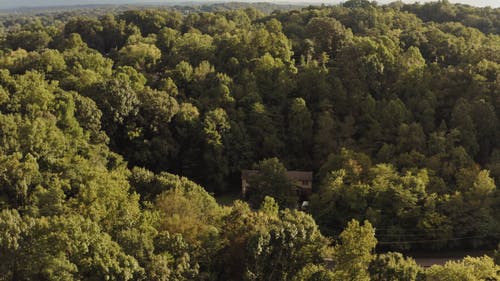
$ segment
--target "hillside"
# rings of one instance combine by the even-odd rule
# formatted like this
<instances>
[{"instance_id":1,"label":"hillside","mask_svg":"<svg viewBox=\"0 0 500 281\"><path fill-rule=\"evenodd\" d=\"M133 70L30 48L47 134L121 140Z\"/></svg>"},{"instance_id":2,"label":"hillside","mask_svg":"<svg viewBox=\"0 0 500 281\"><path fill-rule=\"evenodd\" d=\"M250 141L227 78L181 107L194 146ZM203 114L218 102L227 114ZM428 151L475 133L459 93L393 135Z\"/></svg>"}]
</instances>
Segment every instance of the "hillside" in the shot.
<instances>
[{"instance_id":1,"label":"hillside","mask_svg":"<svg viewBox=\"0 0 500 281\"><path fill-rule=\"evenodd\" d=\"M0 36L0 261L0 280L331 280L495 280L500 278L500 120L500 9L482 8L442 1L423 4L394 3L382 5L362 0L350 0L340 5L304 7L233 3L195 6L151 7L105 6L39 10L1 15ZM392 252L470 251L490 252L492 256L472 257L425 269L400 253ZM240 192L245 169L245 196L231 204L226 198ZM299 186L309 186L312 173L312 190L301 194ZM214 197L224 198L222 206ZM297 210L307 200L307 208Z\"/></svg>"}]
</instances>

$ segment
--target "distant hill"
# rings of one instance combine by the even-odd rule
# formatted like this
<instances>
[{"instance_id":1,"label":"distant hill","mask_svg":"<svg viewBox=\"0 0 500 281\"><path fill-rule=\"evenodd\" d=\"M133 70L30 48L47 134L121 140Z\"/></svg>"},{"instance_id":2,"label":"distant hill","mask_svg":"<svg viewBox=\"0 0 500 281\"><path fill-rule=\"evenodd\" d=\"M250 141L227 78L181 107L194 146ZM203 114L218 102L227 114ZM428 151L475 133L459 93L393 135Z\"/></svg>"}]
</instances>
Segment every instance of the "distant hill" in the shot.
<instances>
[{"instance_id":1,"label":"distant hill","mask_svg":"<svg viewBox=\"0 0 500 281\"><path fill-rule=\"evenodd\" d=\"M228 5L232 8L245 7L251 4L274 5L281 8L284 6L293 6L298 5L302 6L314 3L321 3L325 1L314 0L310 1L268 1L274 3L267 3L256 1L233 2L227 1L152 1L130 0L109 0L105 1L83 0L71 0L67 1L57 0L46 1L42 0L33 1L29 0L12 1L0 0L0 10L13 9L19 10L47 8L48 7L54 8L71 7L91 7L117 5L127 5L139 6L143 5L148 6L202 6L215 4L214 7L218 7L221 9L227 9ZM334 1L328 1L329 4L340 3L341 1L336 0Z\"/></svg>"},{"instance_id":2,"label":"distant hill","mask_svg":"<svg viewBox=\"0 0 500 281\"><path fill-rule=\"evenodd\" d=\"M65 5L55 6L31 7L25 7L2 9L0 7L0 16L10 18L14 16L21 15L50 14L58 14L63 13L68 16L77 14L90 16L93 15L103 15L109 13L117 13L132 9L149 9L153 8L168 9L172 9L177 10L183 13L204 12L212 12L232 10L243 9L252 7L266 14L270 14L275 10L286 11L302 8L310 4L301 3L291 4L284 4L261 2L230 2L224 3L192 2L172 2L168 3L151 3L119 4L121 5L107 4Z\"/></svg>"},{"instance_id":3,"label":"distant hill","mask_svg":"<svg viewBox=\"0 0 500 281\"><path fill-rule=\"evenodd\" d=\"M107 0L103 1L95 0L19 0L15 1L9 0L0 0L0 9L5 9L43 7L79 6L98 5L127 5L132 4L137 5L183 5L198 5L211 4L224 2L226 1L180 1L176 0L172 1L130 0ZM338 0L282 0L278 1L269 1L275 4L279 4L280 6L288 4L295 5L303 5L323 3L330 5L346 1ZM483 6L500 7L500 1L496 0L452 0L451 3L461 3L476 6ZM422 2L431 2L426 0L417 1L413 0L404 0L405 3ZM379 0L378 3L386 3L393 2L392 0ZM260 1L241 1L248 3L255 3Z\"/></svg>"}]
</instances>

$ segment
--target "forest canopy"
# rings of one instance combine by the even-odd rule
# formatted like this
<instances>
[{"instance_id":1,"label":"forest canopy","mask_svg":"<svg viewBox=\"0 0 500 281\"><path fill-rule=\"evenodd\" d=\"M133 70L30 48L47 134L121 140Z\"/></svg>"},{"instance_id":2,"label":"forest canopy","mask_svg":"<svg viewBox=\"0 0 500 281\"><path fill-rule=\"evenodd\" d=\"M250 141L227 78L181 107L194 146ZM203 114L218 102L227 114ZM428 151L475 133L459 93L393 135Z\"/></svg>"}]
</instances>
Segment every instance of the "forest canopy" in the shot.
<instances>
[{"instance_id":1,"label":"forest canopy","mask_svg":"<svg viewBox=\"0 0 500 281\"><path fill-rule=\"evenodd\" d=\"M0 269L0 280L455 280L495 280L500 278L500 189L500 10L439 1L425 4L379 4L363 0L350 0L336 6L304 7L228 3L210 6L119 9L103 7L85 12L57 11L0 15ZM491 256L471 257L424 269L412 259L393 251L472 250L498 250ZM293 183L286 176L287 170L313 171L314 183L307 210L299 211ZM221 205L215 198L241 192L241 171L249 169L259 170L259 176L251 180L251 197Z\"/></svg>"}]
</instances>

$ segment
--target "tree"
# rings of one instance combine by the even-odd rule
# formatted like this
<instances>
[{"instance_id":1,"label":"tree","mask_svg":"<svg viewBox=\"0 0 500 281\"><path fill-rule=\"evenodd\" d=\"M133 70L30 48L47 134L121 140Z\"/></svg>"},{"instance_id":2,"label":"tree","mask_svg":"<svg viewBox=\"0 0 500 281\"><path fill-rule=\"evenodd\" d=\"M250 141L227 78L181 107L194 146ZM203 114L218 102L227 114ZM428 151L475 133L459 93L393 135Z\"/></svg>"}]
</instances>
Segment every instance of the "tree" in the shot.
<instances>
[{"instance_id":1,"label":"tree","mask_svg":"<svg viewBox=\"0 0 500 281\"><path fill-rule=\"evenodd\" d=\"M167 280L182 281L194 280L201 277L199 264L196 261L190 254L190 245L186 243L180 234L176 234L172 235L167 232L162 232L155 238L155 250L157 253L153 256L145 269L148 275L147 279L157 281Z\"/></svg>"},{"instance_id":2,"label":"tree","mask_svg":"<svg viewBox=\"0 0 500 281\"><path fill-rule=\"evenodd\" d=\"M258 171L248 179L248 184L249 184L246 196L247 196L250 203L255 206L259 206L265 197L268 196L273 197L277 202L279 206L285 207L295 207L298 202L298 196L295 190L296 188L293 182L288 178L286 169L282 163L280 162L278 158L269 158L261 161L253 167Z\"/></svg>"},{"instance_id":3,"label":"tree","mask_svg":"<svg viewBox=\"0 0 500 281\"><path fill-rule=\"evenodd\" d=\"M267 196L266 196L263 201L259 209L259 211L268 215L269 216L276 216L278 215L279 207L274 198Z\"/></svg>"},{"instance_id":4,"label":"tree","mask_svg":"<svg viewBox=\"0 0 500 281\"><path fill-rule=\"evenodd\" d=\"M43 30L20 30L16 32L11 32L7 33L5 40L7 47L13 50L16 50L20 48L28 51L41 50L46 47L52 39L49 34Z\"/></svg>"},{"instance_id":5,"label":"tree","mask_svg":"<svg viewBox=\"0 0 500 281\"><path fill-rule=\"evenodd\" d=\"M295 276L304 267L313 264L323 264L323 259L322 254L327 250L328 244L328 240L322 236L312 217L299 211L284 210L280 213L279 220L269 227L267 231L258 233L251 237L247 245L247 257L248 261L246 265L247 269L244 280L286 280Z\"/></svg>"},{"instance_id":6,"label":"tree","mask_svg":"<svg viewBox=\"0 0 500 281\"><path fill-rule=\"evenodd\" d=\"M191 63L193 65L197 65L201 62L205 60L210 62L212 57L214 48L213 43L213 39L210 35L195 33L197 32L187 32L182 35L175 43L172 48L172 57L169 59L176 63L182 61L186 61Z\"/></svg>"},{"instance_id":7,"label":"tree","mask_svg":"<svg viewBox=\"0 0 500 281\"><path fill-rule=\"evenodd\" d=\"M460 134L460 140L462 145L472 157L477 154L479 147L477 143L476 135L476 131L474 123L470 115L470 105L465 100L461 99L462 100L458 100L453 109L451 120L451 126L459 130Z\"/></svg>"},{"instance_id":8,"label":"tree","mask_svg":"<svg viewBox=\"0 0 500 281\"><path fill-rule=\"evenodd\" d=\"M264 231L267 227L267 216L260 216L261 213L253 212L247 203L237 200L233 204L227 215L223 217L221 229L221 238L227 241L220 256L218 267L222 277L231 280L242 280L246 273L247 251L246 249L249 239L260 230Z\"/></svg>"},{"instance_id":9,"label":"tree","mask_svg":"<svg viewBox=\"0 0 500 281\"><path fill-rule=\"evenodd\" d=\"M320 266L312 264L308 264L310 265L305 266L301 271L292 278L293 281L332 281L337 280L335 274L324 266Z\"/></svg>"},{"instance_id":10,"label":"tree","mask_svg":"<svg viewBox=\"0 0 500 281\"><path fill-rule=\"evenodd\" d=\"M107 38L102 37L103 26L99 20L81 17L76 17L67 22L64 26L64 31L63 31L65 38L71 34L79 34L84 42L91 48L96 49L103 52L105 48L104 44L104 40Z\"/></svg>"},{"instance_id":11,"label":"tree","mask_svg":"<svg viewBox=\"0 0 500 281\"><path fill-rule=\"evenodd\" d=\"M272 157L278 155L284 146L284 142L280 137L281 133L278 126L280 122L280 117L277 118L270 109L260 102L255 102L250 105L246 117L247 117L245 121L249 136L252 142L252 147L257 147L261 148L255 153L255 159L260 159L268 157Z\"/></svg>"},{"instance_id":12,"label":"tree","mask_svg":"<svg viewBox=\"0 0 500 281\"><path fill-rule=\"evenodd\" d=\"M489 257L485 256L476 258L471 257L467 257L460 261L449 261L443 266L435 265L426 270L425 274L426 276L426 280L432 281L437 280L451 281L460 280L468 281L477 280L488 280L498 278L498 272L499 266L494 264L493 260Z\"/></svg>"},{"instance_id":13,"label":"tree","mask_svg":"<svg viewBox=\"0 0 500 281\"><path fill-rule=\"evenodd\" d=\"M119 136L119 130L124 128L130 118L134 117L138 114L140 102L137 91L134 88L133 82L127 74L123 73L116 73L116 76L112 79L97 84L93 90L90 97L94 100L103 114L102 122L105 130L112 138L113 142L119 142L119 137L123 138L124 136Z\"/></svg>"},{"instance_id":14,"label":"tree","mask_svg":"<svg viewBox=\"0 0 500 281\"><path fill-rule=\"evenodd\" d=\"M180 236L188 245L179 250L174 251L169 248L164 249L178 259L174 262L179 264L176 270L181 272L186 279L178 279L181 280L193 280L187 274L197 274L197 267L194 263L198 264L201 269L200 275L204 274L209 275L213 272L217 272L216 264L218 256L216 254L223 246L224 241L220 230L222 217L224 215L224 211L217 203L214 198L210 195L200 186L185 178L166 173L162 173L158 177L161 182L162 187L165 191L158 196L155 201L155 207L160 212L160 216L158 228L159 232L165 232Z\"/></svg>"},{"instance_id":15,"label":"tree","mask_svg":"<svg viewBox=\"0 0 500 281\"><path fill-rule=\"evenodd\" d=\"M178 12L152 9L147 9L143 10L131 10L123 12L119 18L125 20L125 22L134 24L140 29L142 34L147 35L154 33L155 34L164 27L175 28L179 28L182 21L181 16Z\"/></svg>"},{"instance_id":16,"label":"tree","mask_svg":"<svg viewBox=\"0 0 500 281\"><path fill-rule=\"evenodd\" d=\"M288 146L291 153L297 158L292 160L290 164L291 168L306 170L311 168L312 163L311 154L313 121L305 102L302 98L296 98L291 103L288 114Z\"/></svg>"},{"instance_id":17,"label":"tree","mask_svg":"<svg viewBox=\"0 0 500 281\"><path fill-rule=\"evenodd\" d=\"M405 258L402 254L393 252L387 252L389 253L380 254L375 257L371 263L369 268L371 281L381 280L393 281L402 280L415 281L420 274L422 270L413 259L409 258Z\"/></svg>"},{"instance_id":18,"label":"tree","mask_svg":"<svg viewBox=\"0 0 500 281\"><path fill-rule=\"evenodd\" d=\"M370 276L368 270L370 264L374 258L371 252L375 248L377 241L375 237L374 227L366 220L362 226L357 221L352 220L340 235L340 243L334 247L334 251L333 260L335 264L334 272L336 276L342 280L370 280Z\"/></svg>"},{"instance_id":19,"label":"tree","mask_svg":"<svg viewBox=\"0 0 500 281\"><path fill-rule=\"evenodd\" d=\"M73 33L61 42L60 50L62 50L62 54L67 66L67 70L61 78L60 77L62 87L67 90L75 90L84 95L91 87L109 77L112 73L113 60L104 57L98 52L88 47L83 41L80 35Z\"/></svg>"},{"instance_id":20,"label":"tree","mask_svg":"<svg viewBox=\"0 0 500 281\"><path fill-rule=\"evenodd\" d=\"M341 148L340 153L331 153L328 157L327 161L322 165L318 173L320 181L324 180L332 171L343 169L347 172L347 180L350 182L354 182L362 178L366 178L371 167L371 160L369 156L362 152L356 152L345 148Z\"/></svg>"},{"instance_id":21,"label":"tree","mask_svg":"<svg viewBox=\"0 0 500 281\"><path fill-rule=\"evenodd\" d=\"M154 67L157 62L161 57L161 52L155 45L141 42L130 44L124 46L123 48L119 50L118 55L117 63L120 65L125 65L132 66L139 70L145 71L150 69Z\"/></svg>"},{"instance_id":22,"label":"tree","mask_svg":"<svg viewBox=\"0 0 500 281\"><path fill-rule=\"evenodd\" d=\"M333 18L327 17L315 17L308 22L306 26L306 31L309 38L312 38L315 44L315 49L317 56L323 52L327 53L331 58L335 58L337 53L346 43L353 36L351 32L344 27L339 21Z\"/></svg>"},{"instance_id":23,"label":"tree","mask_svg":"<svg viewBox=\"0 0 500 281\"><path fill-rule=\"evenodd\" d=\"M126 255L117 243L113 241L108 234L103 233L96 223L77 215L62 217L38 218L20 217L17 211L10 211L4 210L1 214L0 224L2 225L0 237L8 238L2 244L2 253L11 253L6 260L12 260L7 268L2 268L2 277L20 280L36 279L40 278L50 280L94 280L98 279L121 280L135 280L143 278L144 272L133 257Z\"/></svg>"},{"instance_id":24,"label":"tree","mask_svg":"<svg viewBox=\"0 0 500 281\"><path fill-rule=\"evenodd\" d=\"M365 218L365 213L368 207L369 185L359 183L351 184L346 184L346 171L342 169L337 171L333 172L324 179L320 189L319 193L312 195L310 199L310 211L322 228L322 231L330 235L334 235L338 234L340 229L351 219L361 219Z\"/></svg>"},{"instance_id":25,"label":"tree","mask_svg":"<svg viewBox=\"0 0 500 281\"><path fill-rule=\"evenodd\" d=\"M335 140L336 138L336 124L331 111L323 111L318 115L316 122L316 128L314 136L314 147L313 145L314 161L315 165L322 165L326 161L328 156L336 150L338 145Z\"/></svg>"},{"instance_id":26,"label":"tree","mask_svg":"<svg viewBox=\"0 0 500 281\"><path fill-rule=\"evenodd\" d=\"M203 153L204 166L206 174L207 184L214 190L220 191L225 189L224 178L228 173L228 166L225 145L227 142L227 136L230 129L230 125L227 114L222 108L218 108L207 113L203 123L203 130L205 139L204 154Z\"/></svg>"},{"instance_id":27,"label":"tree","mask_svg":"<svg viewBox=\"0 0 500 281\"><path fill-rule=\"evenodd\" d=\"M200 186L192 182L185 178L166 173L162 173L157 177L161 182L163 191L156 199L156 208L161 211L162 215L160 222L160 230L167 231L174 234L181 234L188 242L195 243L200 243L202 238L207 237L211 232L216 231L216 226L221 214L221 210L215 199L211 196Z\"/></svg>"}]
</instances>

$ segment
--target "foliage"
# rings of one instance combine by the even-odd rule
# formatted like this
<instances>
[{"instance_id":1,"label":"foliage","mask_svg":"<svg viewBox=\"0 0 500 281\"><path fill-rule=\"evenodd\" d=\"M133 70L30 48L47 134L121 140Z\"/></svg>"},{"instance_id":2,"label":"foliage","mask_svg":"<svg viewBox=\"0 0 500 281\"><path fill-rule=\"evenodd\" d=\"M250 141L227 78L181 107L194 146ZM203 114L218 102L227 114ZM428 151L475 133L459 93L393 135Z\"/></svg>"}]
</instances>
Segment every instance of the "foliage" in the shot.
<instances>
[{"instance_id":1,"label":"foliage","mask_svg":"<svg viewBox=\"0 0 500 281\"><path fill-rule=\"evenodd\" d=\"M486 256L477 258L467 257L462 260L457 262L451 261L447 262L444 266L435 265L426 270L426 280L448 280L452 281L457 280L493 280L498 279L499 275L498 274L499 266L494 264L493 260Z\"/></svg>"},{"instance_id":2,"label":"foliage","mask_svg":"<svg viewBox=\"0 0 500 281\"><path fill-rule=\"evenodd\" d=\"M298 211L284 210L279 213L278 220L273 223L264 231L258 232L250 237L246 248L247 254L246 271L244 280L286 280L290 279L297 274L298 270L309 264L322 264L322 255L328 245L327 239L321 235L312 217L303 213Z\"/></svg>"},{"instance_id":3,"label":"foliage","mask_svg":"<svg viewBox=\"0 0 500 281\"><path fill-rule=\"evenodd\" d=\"M404 257L401 253L389 252L388 253L382 254L377 255L371 263L369 268L371 280L386 280L390 281L401 280L415 281L421 273L421 269L413 259Z\"/></svg>"},{"instance_id":4,"label":"foliage","mask_svg":"<svg viewBox=\"0 0 500 281\"><path fill-rule=\"evenodd\" d=\"M250 203L255 206L259 206L266 196L270 196L277 200L278 205L285 207L294 207L297 203L298 198L295 192L294 184L288 177L286 173L287 171L283 164L276 158L269 159L266 159L255 165L256 174L250 176L248 180L248 185L247 196Z\"/></svg>"},{"instance_id":5,"label":"foliage","mask_svg":"<svg viewBox=\"0 0 500 281\"><path fill-rule=\"evenodd\" d=\"M480 8L443 1L421 4L394 3L383 5L364 0L351 0L336 6L305 7L234 3L168 8L88 7L0 14L0 260L0 280L369 280L498 280L498 257L469 258L424 270L398 253L372 254L378 240L379 249L414 250L496 248L500 231L500 147L500 90L500 22L498 9ZM296 183L287 178L287 169L314 172L314 194L310 197L309 214L297 211ZM252 167L258 171L249 179L248 201L221 207L212 195L240 192L241 171Z\"/></svg>"},{"instance_id":6,"label":"foliage","mask_svg":"<svg viewBox=\"0 0 500 281\"><path fill-rule=\"evenodd\" d=\"M366 281L370 280L370 276L368 270L370 264L374 258L372 252L376 245L377 241L375 237L375 232L371 224L366 220L363 225L360 225L358 221L352 220L343 231L340 235L340 243L335 246L334 250L333 261L335 265L335 274L339 280L366 280Z\"/></svg>"}]
</instances>

